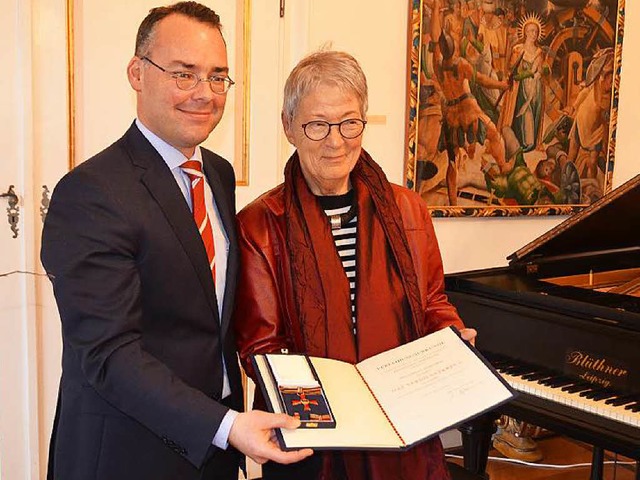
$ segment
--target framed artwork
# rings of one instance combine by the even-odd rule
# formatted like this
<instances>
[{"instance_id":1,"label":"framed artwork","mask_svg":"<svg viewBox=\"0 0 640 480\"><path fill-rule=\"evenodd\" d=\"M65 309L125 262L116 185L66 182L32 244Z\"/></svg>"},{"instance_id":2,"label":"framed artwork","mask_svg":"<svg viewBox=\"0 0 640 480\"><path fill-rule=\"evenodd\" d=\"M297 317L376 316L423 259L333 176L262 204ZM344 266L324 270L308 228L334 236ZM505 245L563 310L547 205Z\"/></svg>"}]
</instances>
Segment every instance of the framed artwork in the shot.
<instances>
[{"instance_id":1,"label":"framed artwork","mask_svg":"<svg viewBox=\"0 0 640 480\"><path fill-rule=\"evenodd\" d=\"M418 192L427 203L434 216L570 215L596 201L610 190L613 171L625 0L410 0L409 65L405 175L406 186Z\"/></svg>"},{"instance_id":2,"label":"framed artwork","mask_svg":"<svg viewBox=\"0 0 640 480\"><path fill-rule=\"evenodd\" d=\"M70 169L108 145L122 134L123 129L127 128L135 114L135 98L124 77L126 63L130 57L132 46L139 23L150 9L159 4L151 0L138 0L132 13L131 3L126 0L116 0L112 2L89 2L82 0L66 0L66 49L68 73L67 82L67 105L69 157L67 162ZM237 0L222 3L203 0L202 3L215 10L221 16L223 33L228 43L229 67L236 85L227 93L227 106L223 119L203 145L233 162L237 185L248 185L249 178L250 88L249 84L251 0ZM104 41L104 30L110 28L119 32L109 43ZM91 27L100 24L101 30ZM104 118L109 118L110 122L104 122Z\"/></svg>"}]
</instances>

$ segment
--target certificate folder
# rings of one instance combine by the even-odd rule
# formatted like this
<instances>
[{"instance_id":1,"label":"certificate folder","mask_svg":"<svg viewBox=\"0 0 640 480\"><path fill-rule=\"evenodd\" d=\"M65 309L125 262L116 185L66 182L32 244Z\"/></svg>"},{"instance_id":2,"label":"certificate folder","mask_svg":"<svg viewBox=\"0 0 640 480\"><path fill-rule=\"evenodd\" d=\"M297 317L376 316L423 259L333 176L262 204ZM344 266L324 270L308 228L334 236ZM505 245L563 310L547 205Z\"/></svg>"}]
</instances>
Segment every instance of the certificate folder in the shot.
<instances>
[{"instance_id":1,"label":"certificate folder","mask_svg":"<svg viewBox=\"0 0 640 480\"><path fill-rule=\"evenodd\" d=\"M327 400L335 426L331 428L301 428L294 430L279 429L277 433L282 449L289 450L303 448L326 449L403 450L463 423L512 399L515 393L474 347L463 340L452 326L364 360L355 365L337 360L297 355L266 354L253 356L252 360L257 380L270 411L278 413L285 412L271 366L275 355L275 362L291 371L296 372L295 365L302 365L300 358L307 358ZM290 360L292 369L286 368Z\"/></svg>"}]
</instances>

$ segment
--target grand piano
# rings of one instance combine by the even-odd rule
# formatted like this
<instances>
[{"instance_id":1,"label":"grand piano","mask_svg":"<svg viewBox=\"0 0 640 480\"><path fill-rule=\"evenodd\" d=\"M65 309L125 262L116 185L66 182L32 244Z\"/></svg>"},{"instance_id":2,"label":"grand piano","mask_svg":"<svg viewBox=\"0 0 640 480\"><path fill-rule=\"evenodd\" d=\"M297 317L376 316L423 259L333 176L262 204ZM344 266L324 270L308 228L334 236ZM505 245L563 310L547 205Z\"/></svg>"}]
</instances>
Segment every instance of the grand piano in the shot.
<instances>
[{"instance_id":1,"label":"grand piano","mask_svg":"<svg viewBox=\"0 0 640 480\"><path fill-rule=\"evenodd\" d=\"M446 275L446 291L466 324L478 330L477 347L519 393L515 400L462 429L465 466L476 473L484 474L494 419L502 413L595 446L590 479L602 479L604 451L608 450L640 461L640 174L508 257L509 266ZM636 478L640 480L639 467L636 463Z\"/></svg>"}]
</instances>

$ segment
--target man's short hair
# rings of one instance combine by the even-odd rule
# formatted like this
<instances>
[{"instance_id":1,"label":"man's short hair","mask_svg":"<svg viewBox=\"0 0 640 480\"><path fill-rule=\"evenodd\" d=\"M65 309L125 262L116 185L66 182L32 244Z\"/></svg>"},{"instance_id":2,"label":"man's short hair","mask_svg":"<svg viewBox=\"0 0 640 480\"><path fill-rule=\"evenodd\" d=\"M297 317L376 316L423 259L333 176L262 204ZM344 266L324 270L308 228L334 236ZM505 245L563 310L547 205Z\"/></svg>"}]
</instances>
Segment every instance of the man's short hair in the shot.
<instances>
[{"instance_id":1,"label":"man's short hair","mask_svg":"<svg viewBox=\"0 0 640 480\"><path fill-rule=\"evenodd\" d=\"M220 18L213 10L195 1L183 1L167 6L156 7L150 10L148 14L141 23L136 36L135 55L141 57L147 54L149 46L153 38L156 24L166 17L172 14L180 14L209 25L215 28L221 29Z\"/></svg>"}]
</instances>

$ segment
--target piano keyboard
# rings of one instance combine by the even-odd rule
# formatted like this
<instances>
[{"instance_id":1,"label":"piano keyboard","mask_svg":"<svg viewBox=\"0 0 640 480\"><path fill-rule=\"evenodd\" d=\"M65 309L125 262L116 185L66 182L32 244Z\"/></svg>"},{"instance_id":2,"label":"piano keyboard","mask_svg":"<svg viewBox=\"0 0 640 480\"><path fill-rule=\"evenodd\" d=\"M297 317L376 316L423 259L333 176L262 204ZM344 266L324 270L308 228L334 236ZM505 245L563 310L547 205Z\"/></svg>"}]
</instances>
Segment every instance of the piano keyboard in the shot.
<instances>
[{"instance_id":1,"label":"piano keyboard","mask_svg":"<svg viewBox=\"0 0 640 480\"><path fill-rule=\"evenodd\" d=\"M515 390L574 408L598 415L636 427L640 427L640 395L623 393L596 385L577 378L572 378L557 372L542 369L503 357L495 357L491 355L486 355L490 362L503 377Z\"/></svg>"}]
</instances>

